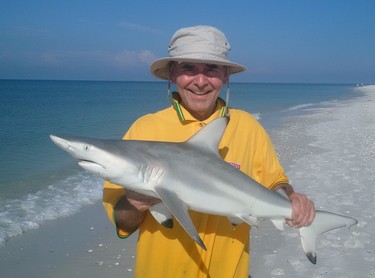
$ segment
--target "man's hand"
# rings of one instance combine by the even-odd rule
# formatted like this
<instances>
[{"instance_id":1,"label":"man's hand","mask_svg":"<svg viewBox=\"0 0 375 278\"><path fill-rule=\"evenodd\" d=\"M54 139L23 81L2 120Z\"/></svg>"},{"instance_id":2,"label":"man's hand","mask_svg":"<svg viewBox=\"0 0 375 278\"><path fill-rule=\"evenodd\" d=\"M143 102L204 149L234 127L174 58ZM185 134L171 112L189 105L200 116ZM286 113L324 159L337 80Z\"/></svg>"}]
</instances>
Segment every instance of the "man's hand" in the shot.
<instances>
[{"instance_id":1,"label":"man's hand","mask_svg":"<svg viewBox=\"0 0 375 278\"><path fill-rule=\"evenodd\" d=\"M292 205L292 220L287 220L287 224L292 227L296 228L300 228L304 226L308 226L313 222L315 215L315 207L313 202L304 195L296 192L294 192L289 195L288 196L291 201Z\"/></svg>"},{"instance_id":2,"label":"man's hand","mask_svg":"<svg viewBox=\"0 0 375 278\"><path fill-rule=\"evenodd\" d=\"M156 198L137 193L129 190L127 190L125 195L118 201L115 207L115 215L116 223L117 227L123 230L128 232L129 234L133 232L138 229L143 220L146 215L147 210L154 205L160 202L160 200Z\"/></svg>"},{"instance_id":3,"label":"man's hand","mask_svg":"<svg viewBox=\"0 0 375 278\"><path fill-rule=\"evenodd\" d=\"M126 197L130 204L138 210L141 211L147 211L149 208L158 203L162 201L161 200L157 198L144 195L133 191L127 190L126 193Z\"/></svg>"},{"instance_id":4,"label":"man's hand","mask_svg":"<svg viewBox=\"0 0 375 278\"><path fill-rule=\"evenodd\" d=\"M291 202L292 206L292 219L285 222L290 226L296 228L300 228L304 226L309 226L313 222L315 215L315 207L313 202L304 195L299 193L295 192L293 188L290 184L286 183L282 183L275 187L275 190L280 190L280 189L284 190L286 194Z\"/></svg>"}]
</instances>

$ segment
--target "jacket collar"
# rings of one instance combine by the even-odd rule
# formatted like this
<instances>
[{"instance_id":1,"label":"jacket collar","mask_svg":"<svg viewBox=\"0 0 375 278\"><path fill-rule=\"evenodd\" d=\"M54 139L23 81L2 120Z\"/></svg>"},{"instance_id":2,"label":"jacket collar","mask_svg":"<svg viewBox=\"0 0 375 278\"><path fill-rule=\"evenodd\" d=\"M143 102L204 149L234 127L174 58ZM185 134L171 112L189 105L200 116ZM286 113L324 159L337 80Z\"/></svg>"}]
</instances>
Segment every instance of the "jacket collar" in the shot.
<instances>
[{"instance_id":1,"label":"jacket collar","mask_svg":"<svg viewBox=\"0 0 375 278\"><path fill-rule=\"evenodd\" d=\"M177 115L181 123L195 122L199 121L191 115L189 111L188 111L181 105L180 104L181 99L179 94L177 93L179 92L173 92L172 97L170 100ZM223 99L219 98L218 97L215 110L213 114L207 119L201 122L207 123L215 119L220 117L224 117L226 114L227 107L225 102Z\"/></svg>"}]
</instances>

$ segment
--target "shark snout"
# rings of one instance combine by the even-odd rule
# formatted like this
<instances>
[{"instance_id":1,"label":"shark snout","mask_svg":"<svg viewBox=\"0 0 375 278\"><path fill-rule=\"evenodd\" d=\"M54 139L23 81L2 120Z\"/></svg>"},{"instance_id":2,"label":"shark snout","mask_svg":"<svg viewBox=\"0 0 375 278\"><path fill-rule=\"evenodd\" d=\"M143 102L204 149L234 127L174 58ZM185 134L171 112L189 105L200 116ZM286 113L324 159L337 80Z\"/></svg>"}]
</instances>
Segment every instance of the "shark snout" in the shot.
<instances>
[{"instance_id":1,"label":"shark snout","mask_svg":"<svg viewBox=\"0 0 375 278\"><path fill-rule=\"evenodd\" d=\"M65 150L68 150L70 146L70 145L67 140L64 139L55 135L52 135L51 133L50 138L56 145Z\"/></svg>"}]
</instances>

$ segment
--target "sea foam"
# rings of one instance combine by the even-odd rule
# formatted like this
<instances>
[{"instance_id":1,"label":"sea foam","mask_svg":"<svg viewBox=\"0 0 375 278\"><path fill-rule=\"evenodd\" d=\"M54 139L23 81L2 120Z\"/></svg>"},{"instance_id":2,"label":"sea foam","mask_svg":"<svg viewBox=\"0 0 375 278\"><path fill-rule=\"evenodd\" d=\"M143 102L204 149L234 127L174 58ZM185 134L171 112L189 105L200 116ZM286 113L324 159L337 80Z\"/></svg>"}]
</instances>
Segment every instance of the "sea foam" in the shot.
<instances>
[{"instance_id":1,"label":"sea foam","mask_svg":"<svg viewBox=\"0 0 375 278\"><path fill-rule=\"evenodd\" d=\"M103 181L84 172L80 171L73 175L63 179L54 182L41 190L18 199L9 199L3 200L0 209L0 245L4 244L7 239L11 237L17 236L29 230L36 229L46 221L68 216L72 215L78 212L83 206L92 204L102 198L102 187Z\"/></svg>"}]
</instances>

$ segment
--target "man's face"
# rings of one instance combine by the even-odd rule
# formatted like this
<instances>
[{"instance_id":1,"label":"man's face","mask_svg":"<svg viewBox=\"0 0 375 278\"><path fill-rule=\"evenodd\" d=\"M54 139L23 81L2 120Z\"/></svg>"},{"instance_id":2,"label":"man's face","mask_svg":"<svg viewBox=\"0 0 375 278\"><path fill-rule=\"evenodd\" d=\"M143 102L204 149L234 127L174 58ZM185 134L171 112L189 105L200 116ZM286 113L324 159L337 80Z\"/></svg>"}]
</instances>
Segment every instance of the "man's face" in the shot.
<instances>
[{"instance_id":1,"label":"man's face","mask_svg":"<svg viewBox=\"0 0 375 278\"><path fill-rule=\"evenodd\" d=\"M222 86L228 81L228 72L227 67L219 65L209 64L193 63L184 62L180 63L175 62L171 65L170 72L172 82L175 83L182 100L182 104L193 116L199 120L204 120L211 116L216 106L216 101L220 93Z\"/></svg>"}]
</instances>

